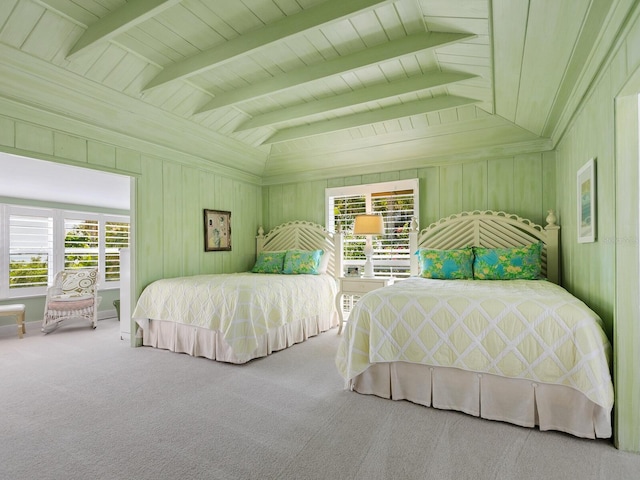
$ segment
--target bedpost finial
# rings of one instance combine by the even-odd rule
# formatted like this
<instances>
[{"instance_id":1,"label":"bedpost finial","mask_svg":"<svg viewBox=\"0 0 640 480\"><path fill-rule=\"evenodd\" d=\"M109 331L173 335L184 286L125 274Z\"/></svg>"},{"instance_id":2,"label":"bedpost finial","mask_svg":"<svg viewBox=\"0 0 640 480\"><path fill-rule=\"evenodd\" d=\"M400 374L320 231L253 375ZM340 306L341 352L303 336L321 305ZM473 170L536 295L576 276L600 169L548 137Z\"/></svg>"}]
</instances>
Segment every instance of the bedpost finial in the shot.
<instances>
[{"instance_id":1,"label":"bedpost finial","mask_svg":"<svg viewBox=\"0 0 640 480\"><path fill-rule=\"evenodd\" d=\"M416 217L414 216L412 216L410 224L410 230L413 231L417 231L418 229L418 221Z\"/></svg>"},{"instance_id":2,"label":"bedpost finial","mask_svg":"<svg viewBox=\"0 0 640 480\"><path fill-rule=\"evenodd\" d=\"M557 217L553 209L549 209L547 212L548 214L546 218L547 225L546 228L552 227L556 227L557 225L556 226Z\"/></svg>"},{"instance_id":3,"label":"bedpost finial","mask_svg":"<svg viewBox=\"0 0 640 480\"><path fill-rule=\"evenodd\" d=\"M264 230L262 226L259 226L258 231L258 235L259 237L263 237L264 235Z\"/></svg>"}]
</instances>

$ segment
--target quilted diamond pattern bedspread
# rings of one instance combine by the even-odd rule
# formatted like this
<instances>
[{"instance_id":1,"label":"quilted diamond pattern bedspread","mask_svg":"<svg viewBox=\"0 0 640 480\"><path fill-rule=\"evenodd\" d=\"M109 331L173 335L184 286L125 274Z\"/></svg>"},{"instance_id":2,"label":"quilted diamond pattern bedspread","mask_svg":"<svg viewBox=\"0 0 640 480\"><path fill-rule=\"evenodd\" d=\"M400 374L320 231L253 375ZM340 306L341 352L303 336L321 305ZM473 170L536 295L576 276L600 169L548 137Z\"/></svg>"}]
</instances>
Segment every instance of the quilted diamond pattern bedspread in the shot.
<instances>
[{"instance_id":1,"label":"quilted diamond pattern bedspread","mask_svg":"<svg viewBox=\"0 0 640 480\"><path fill-rule=\"evenodd\" d=\"M566 385L582 392L595 403L608 409L613 406L613 390L609 366L611 346L603 330L600 318L582 302L561 287L546 281L514 280L507 281L441 280L411 278L364 295L352 310L335 362L342 376L348 380L363 372L373 363L398 361L448 367L515 378L524 378L543 383Z\"/></svg>"},{"instance_id":2,"label":"quilted diamond pattern bedspread","mask_svg":"<svg viewBox=\"0 0 640 480\"><path fill-rule=\"evenodd\" d=\"M147 286L140 297L132 315L133 319L145 319L164 320L217 330L236 354L240 355L254 351L258 344L256 338L266 334L270 329L282 326L292 321L319 315L329 316L335 308L336 282L330 275L286 275L243 273L203 275L158 280Z\"/></svg>"}]
</instances>

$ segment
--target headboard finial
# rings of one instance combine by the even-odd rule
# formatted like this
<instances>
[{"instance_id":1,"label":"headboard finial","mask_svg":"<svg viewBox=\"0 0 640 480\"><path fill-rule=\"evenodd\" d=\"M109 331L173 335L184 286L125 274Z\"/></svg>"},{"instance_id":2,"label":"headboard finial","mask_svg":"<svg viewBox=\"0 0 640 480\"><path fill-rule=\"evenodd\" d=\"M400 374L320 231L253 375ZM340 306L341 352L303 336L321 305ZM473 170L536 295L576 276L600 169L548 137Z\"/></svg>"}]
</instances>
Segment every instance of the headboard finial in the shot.
<instances>
[{"instance_id":1,"label":"headboard finial","mask_svg":"<svg viewBox=\"0 0 640 480\"><path fill-rule=\"evenodd\" d=\"M419 226L417 218L414 216L412 216L410 224L410 231L417 232L419 228Z\"/></svg>"},{"instance_id":2,"label":"headboard finial","mask_svg":"<svg viewBox=\"0 0 640 480\"><path fill-rule=\"evenodd\" d=\"M549 209L547 212L548 214L545 220L546 220L547 224L545 227L546 230L559 228L560 227L556 224L557 220L557 217L553 209Z\"/></svg>"}]
</instances>

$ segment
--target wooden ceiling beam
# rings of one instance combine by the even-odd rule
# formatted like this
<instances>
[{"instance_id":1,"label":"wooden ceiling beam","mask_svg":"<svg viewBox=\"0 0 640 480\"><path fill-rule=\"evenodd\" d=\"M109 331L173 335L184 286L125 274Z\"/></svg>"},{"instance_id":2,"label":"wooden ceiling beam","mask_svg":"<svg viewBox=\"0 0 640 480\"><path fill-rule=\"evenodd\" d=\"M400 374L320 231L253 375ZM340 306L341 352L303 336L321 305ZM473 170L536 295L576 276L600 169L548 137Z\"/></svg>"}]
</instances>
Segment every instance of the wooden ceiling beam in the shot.
<instances>
[{"instance_id":1,"label":"wooden ceiling beam","mask_svg":"<svg viewBox=\"0 0 640 480\"><path fill-rule=\"evenodd\" d=\"M467 105L478 103L478 100L455 96L440 96L433 98L411 102L371 111L359 113L331 120L295 127L283 129L266 139L262 144L271 144L333 132L375 123L393 120L431 112L440 111Z\"/></svg>"},{"instance_id":2,"label":"wooden ceiling beam","mask_svg":"<svg viewBox=\"0 0 640 480\"><path fill-rule=\"evenodd\" d=\"M67 59L71 57L99 42L109 40L123 32L157 15L161 12L179 3L182 0L134 0L128 2L116 10L103 17L88 27L71 49L67 55Z\"/></svg>"},{"instance_id":3,"label":"wooden ceiling beam","mask_svg":"<svg viewBox=\"0 0 640 480\"><path fill-rule=\"evenodd\" d=\"M366 11L385 3L389 3L393 0L329 0L321 4L284 18L260 29L245 34L166 67L143 87L143 92L179 79L183 79L206 71L231 60L236 57L248 54L262 47L303 32L312 28L316 28Z\"/></svg>"},{"instance_id":4,"label":"wooden ceiling beam","mask_svg":"<svg viewBox=\"0 0 640 480\"><path fill-rule=\"evenodd\" d=\"M475 37L471 34L429 32L406 36L398 40L377 45L349 55L338 57L319 63L281 74L255 84L233 90L218 96L206 104L195 113L202 113L265 96L310 82L351 71L385 61L416 53L417 52L440 47Z\"/></svg>"},{"instance_id":5,"label":"wooden ceiling beam","mask_svg":"<svg viewBox=\"0 0 640 480\"><path fill-rule=\"evenodd\" d=\"M435 71L412 77L403 80L371 86L343 94L337 95L255 116L236 127L235 131L240 131L277 124L292 120L375 101L413 92L423 91L477 77L473 74Z\"/></svg>"}]
</instances>

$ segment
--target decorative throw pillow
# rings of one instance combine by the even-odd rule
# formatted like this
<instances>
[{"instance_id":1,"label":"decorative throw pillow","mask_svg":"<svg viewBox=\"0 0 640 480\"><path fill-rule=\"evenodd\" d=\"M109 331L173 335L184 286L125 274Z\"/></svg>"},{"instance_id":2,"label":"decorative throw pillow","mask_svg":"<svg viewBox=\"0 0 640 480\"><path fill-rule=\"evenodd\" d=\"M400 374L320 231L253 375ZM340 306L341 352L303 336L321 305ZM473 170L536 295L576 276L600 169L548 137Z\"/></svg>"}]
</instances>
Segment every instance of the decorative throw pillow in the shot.
<instances>
[{"instance_id":1,"label":"decorative throw pillow","mask_svg":"<svg viewBox=\"0 0 640 480\"><path fill-rule=\"evenodd\" d=\"M283 273L283 268L285 255L286 251L274 251L270 252L260 252L252 271L254 273L270 273L279 274Z\"/></svg>"},{"instance_id":2,"label":"decorative throw pillow","mask_svg":"<svg viewBox=\"0 0 640 480\"><path fill-rule=\"evenodd\" d=\"M482 247L473 247L475 258L473 266L474 278L484 280L501 280L524 279L535 280L541 278L541 259L542 243L536 243L520 247L491 249Z\"/></svg>"},{"instance_id":3,"label":"decorative throw pillow","mask_svg":"<svg viewBox=\"0 0 640 480\"><path fill-rule=\"evenodd\" d=\"M330 254L327 252L323 252L319 263L318 272L319 274L323 274L327 273L328 267L329 266Z\"/></svg>"},{"instance_id":4,"label":"decorative throw pillow","mask_svg":"<svg viewBox=\"0 0 640 480\"><path fill-rule=\"evenodd\" d=\"M323 250L304 251L302 250L287 250L284 260L283 274L319 274L318 270L320 263L320 259L323 253Z\"/></svg>"},{"instance_id":5,"label":"decorative throw pillow","mask_svg":"<svg viewBox=\"0 0 640 480\"><path fill-rule=\"evenodd\" d=\"M446 250L428 249L422 249L417 252L419 258L421 269L420 276L425 278L440 279L473 279L473 250L469 247L459 249Z\"/></svg>"}]
</instances>

